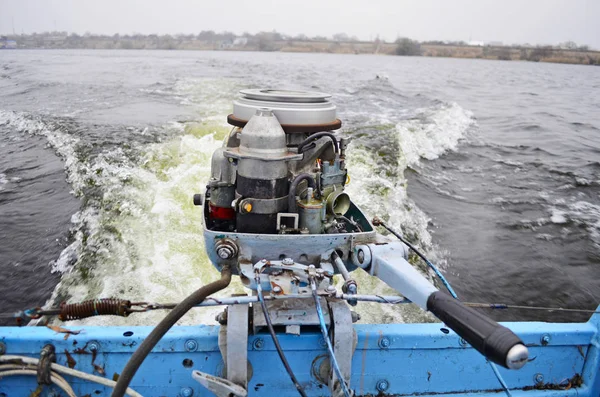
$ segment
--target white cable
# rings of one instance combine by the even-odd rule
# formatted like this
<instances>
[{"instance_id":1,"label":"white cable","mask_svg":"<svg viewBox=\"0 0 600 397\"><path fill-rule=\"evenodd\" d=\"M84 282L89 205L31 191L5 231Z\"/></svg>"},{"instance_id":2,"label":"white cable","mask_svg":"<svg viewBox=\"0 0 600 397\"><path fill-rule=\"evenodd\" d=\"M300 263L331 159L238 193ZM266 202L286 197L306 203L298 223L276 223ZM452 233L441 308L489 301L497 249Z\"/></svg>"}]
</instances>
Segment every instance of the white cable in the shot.
<instances>
[{"instance_id":1,"label":"white cable","mask_svg":"<svg viewBox=\"0 0 600 397\"><path fill-rule=\"evenodd\" d=\"M70 386L62 377L58 378L55 374L51 374L50 378L53 383L60 388L70 397L77 397L76 395ZM37 376L37 371L30 369L16 369L10 370L0 371L0 378L7 376L23 376L21 375Z\"/></svg>"},{"instance_id":2,"label":"white cable","mask_svg":"<svg viewBox=\"0 0 600 397\"><path fill-rule=\"evenodd\" d=\"M0 365L0 371L8 370L21 369L35 370L37 373L37 369L35 366L29 365L4 364L6 365ZM70 384L60 375L56 372L55 371L51 371L51 376L53 376L57 378L61 381L65 383L70 390L72 390Z\"/></svg>"},{"instance_id":3,"label":"white cable","mask_svg":"<svg viewBox=\"0 0 600 397\"><path fill-rule=\"evenodd\" d=\"M51 366L52 370L65 374L113 388L116 384L116 382L111 380L76 370L54 363L52 363ZM39 359L24 356L8 355L2 355L0 358L0 362L8 362L14 364L15 360L19 360L23 363L37 365L39 360ZM143 397L142 395L130 388L127 388L126 394L132 397Z\"/></svg>"}]
</instances>

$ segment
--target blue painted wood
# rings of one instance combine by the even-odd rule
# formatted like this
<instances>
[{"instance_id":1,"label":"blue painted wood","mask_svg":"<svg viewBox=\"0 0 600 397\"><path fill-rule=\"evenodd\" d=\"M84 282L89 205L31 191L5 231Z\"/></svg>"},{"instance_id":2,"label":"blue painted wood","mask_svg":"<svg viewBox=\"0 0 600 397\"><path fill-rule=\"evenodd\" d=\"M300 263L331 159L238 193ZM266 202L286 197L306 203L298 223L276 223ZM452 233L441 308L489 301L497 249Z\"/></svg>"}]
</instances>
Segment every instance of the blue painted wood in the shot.
<instances>
[{"instance_id":1,"label":"blue painted wood","mask_svg":"<svg viewBox=\"0 0 600 397\"><path fill-rule=\"evenodd\" d=\"M389 385L385 393L397 395L420 395L454 393L458 396L504 396L497 379L483 357L470 347L461 345L458 336L451 331L447 334L442 331L443 323L420 324L354 325L359 340L353 358L351 386L357 395L378 394L377 385L384 381ZM529 345L532 361L519 371L500 370L514 396L583 396L596 397L600 395L600 378L598 374L600 363L600 315L596 315L587 323L556 324L533 322L504 323ZM68 337L44 327L0 327L0 339L6 346L6 354L36 357L47 342L56 345L58 363L68 365L67 352L77 363L74 368L99 375L92 364L93 355L89 348L93 341L101 345L93 363L103 368L107 379L119 374L132 353L152 328L148 327L75 327L66 327L83 332ZM157 345L133 380L132 387L146 396L178 396L184 386L192 388L195 396L206 396L211 394L191 379L192 369L217 375L221 374L223 364L217 341L219 328L215 326L174 327ZM268 334L249 336L248 351L254 374L249 384L249 395L286 397L298 395L286 374ZM314 366L327 354L316 331L299 336L280 334L280 342L296 375L310 396L328 396L328 389L313 376ZM27 396L37 387L34 377L9 377L0 380L0 397ZM575 374L582 374L584 386L567 390L522 390L534 386L536 376L542 376L545 382L566 384ZM110 396L110 389L66 376L79 396ZM185 351L188 340L194 340L199 348L193 352ZM547 346L541 343L543 335L550 337ZM390 343L382 349L384 338Z\"/></svg>"}]
</instances>

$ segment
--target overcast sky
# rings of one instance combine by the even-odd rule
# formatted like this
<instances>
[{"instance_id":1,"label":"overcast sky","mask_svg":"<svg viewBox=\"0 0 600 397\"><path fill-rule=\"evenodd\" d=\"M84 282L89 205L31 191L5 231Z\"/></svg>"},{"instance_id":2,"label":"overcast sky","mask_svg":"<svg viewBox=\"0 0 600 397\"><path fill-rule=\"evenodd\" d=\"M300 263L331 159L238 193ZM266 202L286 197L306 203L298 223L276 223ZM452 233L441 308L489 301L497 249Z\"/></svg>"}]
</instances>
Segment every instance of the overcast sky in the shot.
<instances>
[{"instance_id":1,"label":"overcast sky","mask_svg":"<svg viewBox=\"0 0 600 397\"><path fill-rule=\"evenodd\" d=\"M553 44L570 40L600 49L600 0L413 0L304 0L300 1L248 0L169 0L0 0L0 33L12 33L14 27L16 33L27 33L57 30L80 33L126 34L136 32L147 34L197 33L202 30L231 31L238 33L276 30L282 33L330 36L341 31L366 40L379 36L390 41L400 36L423 40L501 41L507 43Z\"/></svg>"}]
</instances>

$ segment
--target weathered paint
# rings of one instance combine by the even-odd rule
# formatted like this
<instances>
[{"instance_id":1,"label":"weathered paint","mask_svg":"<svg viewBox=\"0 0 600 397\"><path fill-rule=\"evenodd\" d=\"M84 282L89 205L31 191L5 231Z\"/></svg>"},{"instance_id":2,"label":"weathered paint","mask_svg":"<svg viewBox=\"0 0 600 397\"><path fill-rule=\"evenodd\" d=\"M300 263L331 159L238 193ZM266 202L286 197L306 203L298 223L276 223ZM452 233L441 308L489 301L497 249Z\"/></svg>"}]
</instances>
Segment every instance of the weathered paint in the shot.
<instances>
[{"instance_id":1,"label":"weathered paint","mask_svg":"<svg viewBox=\"0 0 600 397\"><path fill-rule=\"evenodd\" d=\"M377 385L384 379L387 383L386 395L430 395L454 393L458 396L475 395L479 397L504 396L497 379L483 357L470 347L461 345L458 337L454 332L444 333L442 323L425 324L354 325L359 340L353 357L351 386L358 395L378 395ZM600 315L594 315L588 323L555 324L535 322L518 322L505 324L524 340L530 349L531 362L519 371L499 369L514 396L562 396L597 397L600 393L600 378L598 374L600 363ZM68 365L65 350L77 361L75 369L98 374L98 368L102 368L107 378L118 376L129 357L152 328L148 327L76 327L83 331L64 340L64 336L44 327L0 327L0 339L6 346L6 354L37 357L45 343L55 344L58 364ZM215 326L174 327L158 344L133 379L132 387L146 396L177 396L183 388L190 387L197 397L211 394L190 378L193 369L220 376L223 365L217 342L219 328ZM255 374L249 383L249 395L297 396L297 392L285 372L270 337L261 335L250 335L248 342L248 358ZM316 358L325 354L318 331L297 336L280 334L280 342L296 375L310 396L328 395L328 389L316 379L312 365ZM26 396L37 388L34 377L10 377L0 380L0 396ZM572 387L568 390L538 390L534 388L536 374L542 374L545 383L558 384L580 373L584 382L580 387ZM66 376L78 395L110 396L110 389ZM383 349L378 341L385 337L390 344ZM540 341L545 334L550 336L548 344L543 346ZM195 341L196 351L188 351L189 341ZM99 346L95 355L89 349L94 345ZM261 349L255 349L260 339Z\"/></svg>"}]
</instances>

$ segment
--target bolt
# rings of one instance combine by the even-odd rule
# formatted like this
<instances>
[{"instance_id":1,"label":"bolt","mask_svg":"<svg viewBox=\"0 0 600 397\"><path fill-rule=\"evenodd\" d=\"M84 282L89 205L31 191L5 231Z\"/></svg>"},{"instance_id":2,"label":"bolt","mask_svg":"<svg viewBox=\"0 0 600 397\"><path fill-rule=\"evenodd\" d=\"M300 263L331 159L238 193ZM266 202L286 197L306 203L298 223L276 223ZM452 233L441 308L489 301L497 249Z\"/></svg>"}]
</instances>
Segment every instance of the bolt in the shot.
<instances>
[{"instance_id":1,"label":"bolt","mask_svg":"<svg viewBox=\"0 0 600 397\"><path fill-rule=\"evenodd\" d=\"M189 387L182 387L180 391L180 396L183 397L192 397L194 393L193 389Z\"/></svg>"},{"instance_id":2,"label":"bolt","mask_svg":"<svg viewBox=\"0 0 600 397\"><path fill-rule=\"evenodd\" d=\"M100 346L99 342L95 341L92 341L88 343L88 349L92 352L96 352L100 350Z\"/></svg>"},{"instance_id":3,"label":"bolt","mask_svg":"<svg viewBox=\"0 0 600 397\"><path fill-rule=\"evenodd\" d=\"M278 286L274 286L273 288L273 292L276 293L280 293L282 292L282 288Z\"/></svg>"},{"instance_id":4,"label":"bolt","mask_svg":"<svg viewBox=\"0 0 600 397\"><path fill-rule=\"evenodd\" d=\"M262 338L258 338L254 340L253 344L253 348L256 350L261 350L264 346L264 341Z\"/></svg>"},{"instance_id":5,"label":"bolt","mask_svg":"<svg viewBox=\"0 0 600 397\"><path fill-rule=\"evenodd\" d=\"M185 347L186 351L191 352L193 352L197 350L198 345L196 341L191 339L185 342Z\"/></svg>"},{"instance_id":6,"label":"bolt","mask_svg":"<svg viewBox=\"0 0 600 397\"><path fill-rule=\"evenodd\" d=\"M332 294L337 292L336 287L334 285L330 285L326 288L326 292L331 293L332 293Z\"/></svg>"},{"instance_id":7,"label":"bolt","mask_svg":"<svg viewBox=\"0 0 600 397\"><path fill-rule=\"evenodd\" d=\"M356 312L352 311L351 310L351 314L352 322L354 323L360 320L361 318L360 314Z\"/></svg>"},{"instance_id":8,"label":"bolt","mask_svg":"<svg viewBox=\"0 0 600 397\"><path fill-rule=\"evenodd\" d=\"M357 288L356 284L349 284L348 287L348 293L351 294L357 294Z\"/></svg>"},{"instance_id":9,"label":"bolt","mask_svg":"<svg viewBox=\"0 0 600 397\"><path fill-rule=\"evenodd\" d=\"M232 255L232 251L227 247L222 247L217 250L217 252L218 256L222 259L230 259Z\"/></svg>"},{"instance_id":10,"label":"bolt","mask_svg":"<svg viewBox=\"0 0 600 397\"><path fill-rule=\"evenodd\" d=\"M282 260L282 264L285 265L293 265L294 263L293 259L291 258L285 258Z\"/></svg>"},{"instance_id":11,"label":"bolt","mask_svg":"<svg viewBox=\"0 0 600 397\"><path fill-rule=\"evenodd\" d=\"M378 391L382 392L386 391L389 387L389 384L387 380L383 379L377 382L376 387Z\"/></svg>"},{"instance_id":12,"label":"bolt","mask_svg":"<svg viewBox=\"0 0 600 397\"><path fill-rule=\"evenodd\" d=\"M544 376L540 373L538 373L534 375L534 380L536 384L543 383L544 379Z\"/></svg>"},{"instance_id":13,"label":"bolt","mask_svg":"<svg viewBox=\"0 0 600 397\"><path fill-rule=\"evenodd\" d=\"M459 345L463 347L467 347L468 346L468 342L465 339L461 338L459 340Z\"/></svg>"},{"instance_id":14,"label":"bolt","mask_svg":"<svg viewBox=\"0 0 600 397\"><path fill-rule=\"evenodd\" d=\"M263 259L259 262L263 263L267 263L267 260L265 259Z\"/></svg>"},{"instance_id":15,"label":"bolt","mask_svg":"<svg viewBox=\"0 0 600 397\"><path fill-rule=\"evenodd\" d=\"M357 256L359 262L361 265L364 261L365 257L364 251L363 250L359 250Z\"/></svg>"},{"instance_id":16,"label":"bolt","mask_svg":"<svg viewBox=\"0 0 600 397\"><path fill-rule=\"evenodd\" d=\"M391 342L390 342L389 338L386 337L382 337L379 341L379 343L378 344L381 349L386 349L390 346Z\"/></svg>"},{"instance_id":17,"label":"bolt","mask_svg":"<svg viewBox=\"0 0 600 397\"><path fill-rule=\"evenodd\" d=\"M544 334L541 338L541 344L544 346L548 345L550 342L551 338L549 334Z\"/></svg>"},{"instance_id":18,"label":"bolt","mask_svg":"<svg viewBox=\"0 0 600 397\"><path fill-rule=\"evenodd\" d=\"M6 347L5 343L1 342L0 343L0 355L2 355L6 353Z\"/></svg>"}]
</instances>

